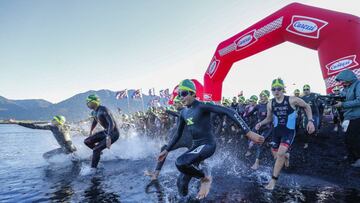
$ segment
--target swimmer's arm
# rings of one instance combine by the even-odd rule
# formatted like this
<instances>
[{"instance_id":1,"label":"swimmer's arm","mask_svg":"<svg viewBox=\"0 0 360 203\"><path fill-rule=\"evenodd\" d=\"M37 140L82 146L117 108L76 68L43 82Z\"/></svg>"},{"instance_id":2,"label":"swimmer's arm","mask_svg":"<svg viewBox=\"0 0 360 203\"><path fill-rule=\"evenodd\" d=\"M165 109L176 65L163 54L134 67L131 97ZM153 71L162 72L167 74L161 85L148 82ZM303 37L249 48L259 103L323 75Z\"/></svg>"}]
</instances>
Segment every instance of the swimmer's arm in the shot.
<instances>
[{"instance_id":1,"label":"swimmer's arm","mask_svg":"<svg viewBox=\"0 0 360 203\"><path fill-rule=\"evenodd\" d=\"M92 133L95 128L97 124L97 122L95 118L94 118L92 123L90 131L90 135L92 135Z\"/></svg>"},{"instance_id":2,"label":"swimmer's arm","mask_svg":"<svg viewBox=\"0 0 360 203\"><path fill-rule=\"evenodd\" d=\"M16 123L19 125L27 128L34 129L49 130L50 130L51 126L49 125L40 125L32 123L24 123L18 122L20 123Z\"/></svg>"},{"instance_id":3,"label":"swimmer's arm","mask_svg":"<svg viewBox=\"0 0 360 203\"><path fill-rule=\"evenodd\" d=\"M107 135L109 136L113 130L114 128L113 121L108 113L105 113L104 116L106 120L106 121L108 124L108 126L106 130L107 130Z\"/></svg>"},{"instance_id":4,"label":"swimmer's arm","mask_svg":"<svg viewBox=\"0 0 360 203\"><path fill-rule=\"evenodd\" d=\"M180 115L178 123L178 128L176 133L172 140L171 140L167 146L166 150L169 152L170 150L171 152L172 147L177 143L182 135L184 127L185 127L185 121L181 115Z\"/></svg>"},{"instance_id":5,"label":"swimmer's arm","mask_svg":"<svg viewBox=\"0 0 360 203\"><path fill-rule=\"evenodd\" d=\"M308 119L308 120L312 120L313 119L312 112L310 105L308 104L302 99L295 97L290 97L290 104L295 105L293 106L298 106L304 109L305 112Z\"/></svg>"},{"instance_id":6,"label":"swimmer's arm","mask_svg":"<svg viewBox=\"0 0 360 203\"><path fill-rule=\"evenodd\" d=\"M235 110L217 105L207 104L202 104L201 107L203 109L206 111L215 113L222 114L226 115L228 117L234 122L242 129L245 134L247 134L250 130L249 126L247 125L241 117Z\"/></svg>"}]
</instances>

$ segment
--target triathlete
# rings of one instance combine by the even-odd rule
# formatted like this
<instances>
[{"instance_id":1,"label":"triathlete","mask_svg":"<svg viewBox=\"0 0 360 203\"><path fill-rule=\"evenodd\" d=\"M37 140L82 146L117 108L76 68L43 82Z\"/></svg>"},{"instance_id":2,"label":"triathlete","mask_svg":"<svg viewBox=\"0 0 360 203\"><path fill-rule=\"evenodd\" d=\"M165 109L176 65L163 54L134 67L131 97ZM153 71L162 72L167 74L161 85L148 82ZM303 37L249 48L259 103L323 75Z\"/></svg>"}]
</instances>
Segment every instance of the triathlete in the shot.
<instances>
[{"instance_id":1,"label":"triathlete","mask_svg":"<svg viewBox=\"0 0 360 203\"><path fill-rule=\"evenodd\" d=\"M58 148L50 151L43 154L44 159L48 159L55 155L63 153L66 154L71 154L73 160L77 160L78 159L75 153L77 149L76 148L73 144L71 140L70 131L70 126L69 126L65 124L66 120L64 116L58 115L56 117L55 115L51 121L51 124L47 124L43 125L32 123L25 123L12 120L10 122L27 128L45 130L50 130L61 148Z\"/></svg>"},{"instance_id":2,"label":"triathlete","mask_svg":"<svg viewBox=\"0 0 360 203\"><path fill-rule=\"evenodd\" d=\"M310 105L312 112L313 120L314 118L315 133L318 131L319 127L320 120L319 101L319 95L311 92L310 85L306 84L303 87L303 96L301 97L306 103ZM304 149L308 148L309 139L309 135L306 130L305 133L305 138L304 136L305 141L304 145ZM303 113L302 125L303 129L306 129L306 126L308 122L308 120L304 112Z\"/></svg>"},{"instance_id":3,"label":"triathlete","mask_svg":"<svg viewBox=\"0 0 360 203\"><path fill-rule=\"evenodd\" d=\"M267 114L267 110L268 98L270 97L270 93L268 90L264 90L259 94L260 98L259 105L258 103L250 114L252 114L256 112L257 122L257 123L265 119ZM257 144L253 146L256 148L256 158L255 162L251 168L255 170L259 169L260 163L260 159L264 148L263 145L257 145ZM269 124L262 126L261 127L258 131L259 134L263 136L266 141L270 136L272 132L272 124L269 123Z\"/></svg>"},{"instance_id":4,"label":"triathlete","mask_svg":"<svg viewBox=\"0 0 360 203\"><path fill-rule=\"evenodd\" d=\"M100 105L100 98L96 95L92 94L87 97L87 105L89 109L93 110L91 114L93 118L93 120L90 131L90 136L83 141L89 148L93 150L92 162L91 164L92 172L95 172L98 164L100 160L101 151L106 148L110 149L111 144L117 141L119 137L119 131L117 127L116 123L113 117L108 108L104 106ZM93 135L93 131L98 123L102 126L105 130L97 132Z\"/></svg>"},{"instance_id":5,"label":"triathlete","mask_svg":"<svg viewBox=\"0 0 360 203\"><path fill-rule=\"evenodd\" d=\"M185 148L190 149L192 145L192 137L188 130L187 131L187 127L185 127L183 133L183 134L180 139L174 146L171 151L173 151L177 149L185 147ZM166 110L166 113L173 116L177 118L179 118L180 115L180 111L184 108L182 104L179 96L176 96L174 100L174 104L175 110ZM164 163L165 163L166 157L165 159L159 162L157 162L157 165L154 172L149 171L145 171L145 175L150 176L152 180L156 180L158 177L162 168ZM169 137L171 141L173 137L174 137L177 131L177 129L175 125L169 132ZM167 145L165 145L161 147L161 152L167 148ZM186 193L187 192L183 192L184 188L178 188L181 194L182 193Z\"/></svg>"},{"instance_id":6,"label":"triathlete","mask_svg":"<svg viewBox=\"0 0 360 203\"><path fill-rule=\"evenodd\" d=\"M158 160L162 162L181 137L185 126L188 128L193 139L193 145L189 150L177 158L176 165L181 174L179 178L183 180L178 180L178 184L184 182L187 184L192 177L200 179L201 183L200 189L197 198L202 199L208 195L212 181L212 177L203 170L198 167L200 162L210 157L214 154L216 147L216 143L212 132L211 121L211 113L215 113L224 114L238 125L244 132L248 138L258 143L262 143L265 139L263 137L251 131L244 121L242 119L234 110L216 105L201 102L195 99L196 91L194 83L190 80L186 79L181 82L178 87L179 95L183 104L187 106L187 108L183 109L180 114L177 133L164 151L160 153Z\"/></svg>"},{"instance_id":7,"label":"triathlete","mask_svg":"<svg viewBox=\"0 0 360 203\"><path fill-rule=\"evenodd\" d=\"M273 155L276 160L273 171L272 178L266 187L269 190L273 190L279 177L281 170L284 165L284 163L288 161L289 156L288 152L294 140L295 136L295 131L296 113L295 108L298 106L305 109L308 120L306 129L310 134L314 132L315 128L313 123L314 121L312 118L311 107L307 104L301 99L297 97L291 96L284 96L284 90L285 86L282 79L278 78L278 79L273 80L271 87L273 88L271 90L274 97L267 105L267 117L262 121L257 124L255 128L258 130L263 126L273 122L274 130L272 136L272 151Z\"/></svg>"},{"instance_id":8,"label":"triathlete","mask_svg":"<svg viewBox=\"0 0 360 203\"><path fill-rule=\"evenodd\" d=\"M331 109L333 116L334 129L332 129L336 132L338 132L339 127L341 130L341 124L344 119L342 118L344 117L341 108L337 108L332 106ZM336 86L332 89L333 93L329 95L333 96L340 96L341 90L339 86Z\"/></svg>"}]
</instances>

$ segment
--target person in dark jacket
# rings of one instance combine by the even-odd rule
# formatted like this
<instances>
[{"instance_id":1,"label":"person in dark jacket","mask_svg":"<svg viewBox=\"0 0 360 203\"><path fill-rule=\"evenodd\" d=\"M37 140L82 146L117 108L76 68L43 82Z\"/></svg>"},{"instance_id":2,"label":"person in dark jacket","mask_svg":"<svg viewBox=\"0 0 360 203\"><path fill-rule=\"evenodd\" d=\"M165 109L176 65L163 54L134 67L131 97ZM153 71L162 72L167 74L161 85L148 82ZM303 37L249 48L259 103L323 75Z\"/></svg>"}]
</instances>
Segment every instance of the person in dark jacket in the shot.
<instances>
[{"instance_id":1,"label":"person in dark jacket","mask_svg":"<svg viewBox=\"0 0 360 203\"><path fill-rule=\"evenodd\" d=\"M343 102L337 102L333 107L340 108L344 108L344 120L349 122L348 126L344 128L345 132L345 139L347 147L348 153L348 157L350 161L356 161L353 165L355 167L360 167L360 82L355 73L350 70L345 70L341 72L336 76L336 81L340 82L344 88L343 95L346 96L346 100Z\"/></svg>"}]
</instances>

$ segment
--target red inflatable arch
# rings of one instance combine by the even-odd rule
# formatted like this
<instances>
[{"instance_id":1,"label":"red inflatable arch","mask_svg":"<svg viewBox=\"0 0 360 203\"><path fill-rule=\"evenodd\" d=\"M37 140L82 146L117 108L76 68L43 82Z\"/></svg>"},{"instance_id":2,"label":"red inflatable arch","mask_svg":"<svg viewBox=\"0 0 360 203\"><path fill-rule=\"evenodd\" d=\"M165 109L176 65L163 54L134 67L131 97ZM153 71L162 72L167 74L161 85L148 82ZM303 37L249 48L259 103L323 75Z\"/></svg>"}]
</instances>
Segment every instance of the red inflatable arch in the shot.
<instances>
[{"instance_id":1,"label":"red inflatable arch","mask_svg":"<svg viewBox=\"0 0 360 203\"><path fill-rule=\"evenodd\" d=\"M360 77L360 70L359 62L360 52L360 18L356 16L296 3L292 3L241 32L219 44L207 70L204 77L204 100L221 101L222 84L233 63L253 55L284 42L287 41L318 51L322 73L328 93L330 93L332 88L336 83L335 78L338 73L345 69L351 69Z\"/></svg>"},{"instance_id":2,"label":"red inflatable arch","mask_svg":"<svg viewBox=\"0 0 360 203\"><path fill-rule=\"evenodd\" d=\"M194 83L197 91L196 92L196 97L197 99L202 101L203 99L203 94L204 96L203 90L203 86L199 81L195 79L191 79ZM173 103L174 98L178 95L178 89L177 91L178 86L177 84L174 89L171 96L169 101L168 104L172 105Z\"/></svg>"}]
</instances>

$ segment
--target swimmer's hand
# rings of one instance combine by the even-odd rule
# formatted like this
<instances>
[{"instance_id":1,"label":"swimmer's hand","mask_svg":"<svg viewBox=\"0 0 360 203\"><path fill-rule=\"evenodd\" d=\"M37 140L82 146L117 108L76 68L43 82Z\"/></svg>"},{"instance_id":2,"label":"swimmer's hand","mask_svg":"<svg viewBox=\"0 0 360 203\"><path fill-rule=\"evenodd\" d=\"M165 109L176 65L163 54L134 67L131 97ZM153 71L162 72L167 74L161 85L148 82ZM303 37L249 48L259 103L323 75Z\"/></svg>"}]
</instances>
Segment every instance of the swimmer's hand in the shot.
<instances>
[{"instance_id":1,"label":"swimmer's hand","mask_svg":"<svg viewBox=\"0 0 360 203\"><path fill-rule=\"evenodd\" d=\"M265 140L264 137L254 132L250 131L245 135L249 138L249 139L258 144L262 144Z\"/></svg>"},{"instance_id":2,"label":"swimmer's hand","mask_svg":"<svg viewBox=\"0 0 360 203\"><path fill-rule=\"evenodd\" d=\"M313 134L315 131L315 127L313 122L308 122L307 126L307 130L309 134Z\"/></svg>"},{"instance_id":3,"label":"swimmer's hand","mask_svg":"<svg viewBox=\"0 0 360 203\"><path fill-rule=\"evenodd\" d=\"M106 136L106 146L109 150L110 149L111 143L111 137L110 136Z\"/></svg>"},{"instance_id":4,"label":"swimmer's hand","mask_svg":"<svg viewBox=\"0 0 360 203\"><path fill-rule=\"evenodd\" d=\"M261 122L260 122L256 124L255 129L256 130L258 131L261 127L261 125L262 127Z\"/></svg>"},{"instance_id":5,"label":"swimmer's hand","mask_svg":"<svg viewBox=\"0 0 360 203\"><path fill-rule=\"evenodd\" d=\"M158 162L162 162L167 156L168 155L168 151L166 150L165 150L161 152L158 157Z\"/></svg>"}]
</instances>

